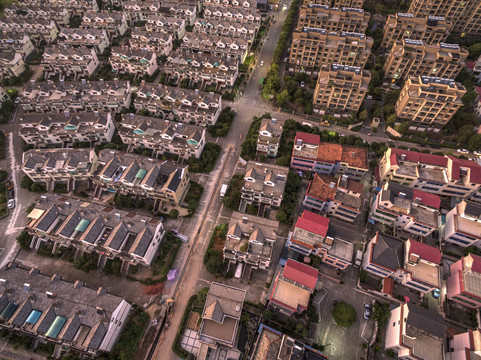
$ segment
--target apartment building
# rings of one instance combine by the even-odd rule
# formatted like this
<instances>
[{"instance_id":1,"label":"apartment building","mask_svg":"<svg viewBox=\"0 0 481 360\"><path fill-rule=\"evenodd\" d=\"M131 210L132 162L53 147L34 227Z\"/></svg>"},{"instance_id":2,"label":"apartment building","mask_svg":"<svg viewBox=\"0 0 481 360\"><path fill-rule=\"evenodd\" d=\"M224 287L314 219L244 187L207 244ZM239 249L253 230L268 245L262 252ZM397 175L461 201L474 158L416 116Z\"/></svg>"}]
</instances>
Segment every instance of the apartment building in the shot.
<instances>
[{"instance_id":1,"label":"apartment building","mask_svg":"<svg viewBox=\"0 0 481 360\"><path fill-rule=\"evenodd\" d=\"M430 235L433 231L438 230L439 218L439 213L441 200L439 196L393 182L388 182L382 186L381 191L375 197L371 206L370 219L392 227L400 231L404 231L416 236L425 237Z\"/></svg>"},{"instance_id":2,"label":"apartment building","mask_svg":"<svg viewBox=\"0 0 481 360\"><path fill-rule=\"evenodd\" d=\"M0 86L0 109L1 107L1 106L5 101L9 99L9 96L8 95L3 88L3 87Z\"/></svg>"},{"instance_id":3,"label":"apartment building","mask_svg":"<svg viewBox=\"0 0 481 360\"><path fill-rule=\"evenodd\" d=\"M308 74L320 74L328 65L339 64L343 66L347 66L364 68L370 54L373 43L372 38L368 37L361 33L345 32L337 33L322 29L309 27L305 27L294 31L289 57L289 72L305 72Z\"/></svg>"},{"instance_id":4,"label":"apartment building","mask_svg":"<svg viewBox=\"0 0 481 360\"><path fill-rule=\"evenodd\" d=\"M2 31L0 34L0 52L7 52L9 51L21 54L23 59L27 59L35 50L35 48L30 39L27 35L22 32L10 31Z\"/></svg>"},{"instance_id":5,"label":"apartment building","mask_svg":"<svg viewBox=\"0 0 481 360\"><path fill-rule=\"evenodd\" d=\"M199 34L203 34L220 36L244 39L249 42L253 41L259 27L253 24L237 22L233 22L229 20L221 19L222 20L210 19L197 19L194 25L193 31Z\"/></svg>"},{"instance_id":6,"label":"apartment building","mask_svg":"<svg viewBox=\"0 0 481 360\"><path fill-rule=\"evenodd\" d=\"M125 14L122 12L89 12L84 13L82 17L81 28L86 29L92 29L105 30L109 36L109 39L124 35L128 28L127 20Z\"/></svg>"},{"instance_id":7,"label":"apartment building","mask_svg":"<svg viewBox=\"0 0 481 360\"><path fill-rule=\"evenodd\" d=\"M217 6L231 8L239 8L252 9L256 9L257 2L254 0L208 0L204 1L204 6Z\"/></svg>"},{"instance_id":8,"label":"apartment building","mask_svg":"<svg viewBox=\"0 0 481 360\"><path fill-rule=\"evenodd\" d=\"M153 156L158 157L164 154L171 154L176 155L181 159L187 160L191 157L199 158L205 146L205 127L185 124L152 117L143 116L134 114L123 114L118 133L121 138L123 143L127 145L127 151L131 152L135 149L148 149L153 150Z\"/></svg>"},{"instance_id":9,"label":"apartment building","mask_svg":"<svg viewBox=\"0 0 481 360\"><path fill-rule=\"evenodd\" d=\"M292 154L290 167L297 170L306 171L313 171L316 163L318 151L319 151L320 137L319 135L309 134L310 133L297 132L294 141L294 146Z\"/></svg>"},{"instance_id":10,"label":"apartment building","mask_svg":"<svg viewBox=\"0 0 481 360\"><path fill-rule=\"evenodd\" d=\"M259 131L259 135L257 141L257 153L267 156L267 157L276 158L280 145L283 129L284 121L275 119L266 119L262 119Z\"/></svg>"},{"instance_id":11,"label":"apartment building","mask_svg":"<svg viewBox=\"0 0 481 360\"><path fill-rule=\"evenodd\" d=\"M127 271L130 265L150 265L165 234L165 230L161 220L94 203L87 202L83 199L71 198L54 194L46 193L38 198L33 209L27 216L28 222L25 228L33 238L31 246L37 248L43 243L54 243L53 253L60 247L74 248L82 252L99 254L99 264L104 264L107 259L122 259L122 271Z\"/></svg>"},{"instance_id":12,"label":"apartment building","mask_svg":"<svg viewBox=\"0 0 481 360\"><path fill-rule=\"evenodd\" d=\"M63 148L59 149L37 149L29 150L23 154L21 169L34 183L43 183L46 187L47 191L52 191L57 184L66 184L68 191L75 190L79 183L86 183L96 170L97 164L97 156L93 150L85 149L68 149Z\"/></svg>"},{"instance_id":13,"label":"apartment building","mask_svg":"<svg viewBox=\"0 0 481 360\"><path fill-rule=\"evenodd\" d=\"M126 46L119 46L117 47L113 47L109 61L112 67L112 70L119 74L129 74L141 77L142 76L152 76L158 69L156 52L133 49Z\"/></svg>"},{"instance_id":14,"label":"apartment building","mask_svg":"<svg viewBox=\"0 0 481 360\"><path fill-rule=\"evenodd\" d=\"M440 289L441 283L439 271L439 265L441 261L441 252L436 248L411 239L405 241L378 232L369 242L363 257L362 268L375 276L383 278L391 277L397 282L409 288L425 294L436 289Z\"/></svg>"},{"instance_id":15,"label":"apartment building","mask_svg":"<svg viewBox=\"0 0 481 360\"><path fill-rule=\"evenodd\" d=\"M201 126L214 125L218 118L222 109L222 101L220 95L212 93L201 92L197 90L190 90L142 82L137 92L137 96L134 101L134 105L137 110L144 109L149 111L150 113L163 119L174 120L188 124Z\"/></svg>"},{"instance_id":16,"label":"apartment building","mask_svg":"<svg viewBox=\"0 0 481 360\"><path fill-rule=\"evenodd\" d=\"M56 24L53 20L42 18L21 18L13 17L11 18L0 18L0 30L3 32L15 32L29 36L30 39L34 45L39 45L42 40L49 44L56 40L59 30Z\"/></svg>"},{"instance_id":17,"label":"apartment building","mask_svg":"<svg viewBox=\"0 0 481 360\"><path fill-rule=\"evenodd\" d=\"M223 250L224 261L228 261L228 272L231 271L236 278L250 279L253 270L261 269L266 270L270 267L274 248L277 238L279 222L260 217L237 212L234 211L229 222L227 234Z\"/></svg>"},{"instance_id":18,"label":"apartment building","mask_svg":"<svg viewBox=\"0 0 481 360\"><path fill-rule=\"evenodd\" d=\"M314 167L314 171L320 174L331 175L341 174L359 181L368 170L367 154L367 150L368 149L334 143L322 142L319 145L316 163Z\"/></svg>"},{"instance_id":19,"label":"apartment building","mask_svg":"<svg viewBox=\"0 0 481 360\"><path fill-rule=\"evenodd\" d=\"M476 330L468 329L468 331L463 333L453 335L452 339L448 339L449 343L445 359L448 360L465 360L476 359L481 352L481 334L480 330Z\"/></svg>"},{"instance_id":20,"label":"apartment building","mask_svg":"<svg viewBox=\"0 0 481 360\"><path fill-rule=\"evenodd\" d=\"M99 54L103 54L106 48L110 46L110 42L108 34L105 30L93 29L64 28L63 28L62 28L58 35L58 45L63 45L68 47L77 48L81 47L92 48Z\"/></svg>"},{"instance_id":21,"label":"apartment building","mask_svg":"<svg viewBox=\"0 0 481 360\"><path fill-rule=\"evenodd\" d=\"M164 33L172 35L173 39L179 40L183 38L186 32L186 23L184 19L169 17L158 15L146 15L145 29L151 32Z\"/></svg>"},{"instance_id":22,"label":"apartment building","mask_svg":"<svg viewBox=\"0 0 481 360\"><path fill-rule=\"evenodd\" d=\"M332 217L351 223L355 222L358 219L362 209L362 199L363 187L362 183L348 178L345 174L337 179L327 175L321 175L316 173L313 179L309 184L303 201L303 205L308 208L319 212L327 216Z\"/></svg>"},{"instance_id":23,"label":"apartment building","mask_svg":"<svg viewBox=\"0 0 481 360\"><path fill-rule=\"evenodd\" d=\"M20 0L19 2L23 4L32 5L53 6L61 8L66 8L71 14L80 15L80 16L84 13L90 11L96 12L99 11L99 7L97 1L91 0Z\"/></svg>"},{"instance_id":24,"label":"apartment building","mask_svg":"<svg viewBox=\"0 0 481 360\"><path fill-rule=\"evenodd\" d=\"M253 9L248 9L233 8L210 6L205 6L203 15L204 19L211 20L224 20L232 22L236 22L252 24L259 25L261 22L261 17L260 13Z\"/></svg>"},{"instance_id":25,"label":"apartment building","mask_svg":"<svg viewBox=\"0 0 481 360\"><path fill-rule=\"evenodd\" d=\"M3 79L18 76L24 72L26 68L24 58L23 60L22 54L12 51L5 50L7 51L0 51L0 78Z\"/></svg>"},{"instance_id":26,"label":"apartment building","mask_svg":"<svg viewBox=\"0 0 481 360\"><path fill-rule=\"evenodd\" d=\"M252 161L248 161L246 167L246 172L244 176L244 181L242 189L241 199L243 203L258 205L264 207L279 207L282 201L287 180L289 168L281 166L263 163L259 163Z\"/></svg>"},{"instance_id":27,"label":"apartment building","mask_svg":"<svg viewBox=\"0 0 481 360\"><path fill-rule=\"evenodd\" d=\"M22 3L8 5L4 10L4 13L7 18L33 18L31 19L39 18L51 20L54 20L59 26L63 25L64 26L69 24L70 16L69 12L66 8L57 6L47 5L38 5Z\"/></svg>"},{"instance_id":28,"label":"apartment building","mask_svg":"<svg viewBox=\"0 0 481 360\"><path fill-rule=\"evenodd\" d=\"M367 28L370 17L370 13L366 12L361 8L341 7L343 8L331 8L326 5L322 5L310 3L300 7L297 28L301 29L306 27L311 28L324 29L328 32L335 32L340 33L344 32L365 33Z\"/></svg>"},{"instance_id":29,"label":"apartment building","mask_svg":"<svg viewBox=\"0 0 481 360\"><path fill-rule=\"evenodd\" d=\"M469 254L450 265L450 275L447 281L447 298L463 306L470 308L477 309L481 307L481 257L473 254Z\"/></svg>"},{"instance_id":30,"label":"apartment building","mask_svg":"<svg viewBox=\"0 0 481 360\"><path fill-rule=\"evenodd\" d=\"M31 113L22 114L19 119L20 128L18 134L28 145L32 145L38 148L57 147L73 147L75 143L88 143L94 145L111 142L115 129L110 112L100 113L96 111L90 112L79 112L73 113L66 111L62 113Z\"/></svg>"},{"instance_id":31,"label":"apartment building","mask_svg":"<svg viewBox=\"0 0 481 360\"><path fill-rule=\"evenodd\" d=\"M449 1L427 0L413 0L410 5L409 12L417 16L429 16L427 15L444 17L448 20L453 22L453 26L452 31L462 36L471 35L481 35L481 27L479 21L481 14L481 3L476 0L455 0Z\"/></svg>"},{"instance_id":32,"label":"apartment building","mask_svg":"<svg viewBox=\"0 0 481 360\"><path fill-rule=\"evenodd\" d=\"M424 44L422 40L417 40L403 39L405 40L393 43L389 54L384 65L385 76L393 81L405 80L411 76L419 77L423 75L432 76L449 79L454 79L465 66L465 61L468 55L468 51L462 48L457 44L453 44L439 43L435 45L430 45Z\"/></svg>"},{"instance_id":33,"label":"apartment building","mask_svg":"<svg viewBox=\"0 0 481 360\"><path fill-rule=\"evenodd\" d=\"M132 31L131 36L129 40L130 47L133 49L138 50L148 51L156 54L157 55L168 55L171 53L173 44L172 43L172 35L164 32L160 32L152 31L141 30L136 28L136 29Z\"/></svg>"},{"instance_id":34,"label":"apartment building","mask_svg":"<svg viewBox=\"0 0 481 360\"><path fill-rule=\"evenodd\" d=\"M389 14L384 28L384 32L381 47L388 48L393 44L404 39L419 40L423 41L426 44L436 44L446 41L452 29L453 25L451 21L447 21L444 17L434 16L428 16L416 17L412 14L398 12L397 14Z\"/></svg>"},{"instance_id":35,"label":"apartment building","mask_svg":"<svg viewBox=\"0 0 481 360\"><path fill-rule=\"evenodd\" d=\"M55 351L59 353L64 349L70 349L84 357L91 358L104 353L112 351L121 334L128 319L132 307L126 300L119 296L110 293L103 287L96 289L89 287L81 281L69 282L57 274L45 274L34 268L28 268L16 263L9 263L0 273L2 283L0 308L2 321L0 326L2 330L32 337L39 343L47 343L55 347Z\"/></svg>"},{"instance_id":36,"label":"apartment building","mask_svg":"<svg viewBox=\"0 0 481 360\"><path fill-rule=\"evenodd\" d=\"M304 4L312 3L315 4L321 5L338 8L348 7L355 8L362 8L364 3L364 0L304 0Z\"/></svg>"},{"instance_id":37,"label":"apartment building","mask_svg":"<svg viewBox=\"0 0 481 360\"><path fill-rule=\"evenodd\" d=\"M360 67L349 66L334 64L330 66L322 66L314 93L314 98L313 103L315 112L322 115L327 114L331 114L336 117L347 116L358 111L368 90L368 86L372 77L369 72L364 70Z\"/></svg>"},{"instance_id":38,"label":"apartment building","mask_svg":"<svg viewBox=\"0 0 481 360\"><path fill-rule=\"evenodd\" d=\"M444 240L462 247L474 246L481 247L481 204L463 200L459 203L451 210L450 210L446 216L446 221L444 231Z\"/></svg>"},{"instance_id":39,"label":"apartment building","mask_svg":"<svg viewBox=\"0 0 481 360\"><path fill-rule=\"evenodd\" d=\"M444 359L446 333L447 327L443 316L436 312L420 307L409 302L402 304L391 310L391 314L386 326L386 333L385 350L390 349L396 352L399 359L405 360L409 359L436 360Z\"/></svg>"},{"instance_id":40,"label":"apartment building","mask_svg":"<svg viewBox=\"0 0 481 360\"><path fill-rule=\"evenodd\" d=\"M404 120L410 121L411 125L410 129L421 131L431 130L438 133L449 121L459 108L463 105L462 98L466 92L465 88L462 84L450 79L426 76L420 76L416 77L412 76L407 79L395 107L397 117Z\"/></svg>"},{"instance_id":41,"label":"apartment building","mask_svg":"<svg viewBox=\"0 0 481 360\"><path fill-rule=\"evenodd\" d=\"M20 95L20 101L19 106L26 112L36 112L40 113L51 112L64 112L99 111L119 113L122 109L130 107L131 97L131 90L129 82L116 80L110 81L87 81L81 78L81 81L71 82L54 82L50 81L44 82L37 82L33 79L24 88Z\"/></svg>"},{"instance_id":42,"label":"apartment building","mask_svg":"<svg viewBox=\"0 0 481 360\"><path fill-rule=\"evenodd\" d=\"M64 75L68 77L74 77L74 81L83 76L87 77L92 75L99 67L99 62L96 51L92 48L70 48L66 46L53 46L45 48L44 52L42 56L41 64L45 73L45 78L47 79L52 76Z\"/></svg>"},{"instance_id":43,"label":"apartment building","mask_svg":"<svg viewBox=\"0 0 481 360\"><path fill-rule=\"evenodd\" d=\"M182 38L181 50L188 52L197 53L208 54L212 56L234 58L243 63L247 56L249 48L249 45L247 41L241 38L235 38L199 33L189 32Z\"/></svg>"}]
</instances>

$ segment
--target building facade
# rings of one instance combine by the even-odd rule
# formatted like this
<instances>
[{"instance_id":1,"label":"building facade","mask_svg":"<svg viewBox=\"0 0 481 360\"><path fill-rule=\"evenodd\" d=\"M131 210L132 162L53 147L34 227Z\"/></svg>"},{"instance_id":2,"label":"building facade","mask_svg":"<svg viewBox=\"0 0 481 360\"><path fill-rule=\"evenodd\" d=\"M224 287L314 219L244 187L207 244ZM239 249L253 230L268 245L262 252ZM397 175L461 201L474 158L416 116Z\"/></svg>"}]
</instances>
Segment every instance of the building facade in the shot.
<instances>
[{"instance_id":1,"label":"building facade","mask_svg":"<svg viewBox=\"0 0 481 360\"><path fill-rule=\"evenodd\" d=\"M141 30L136 29L131 33L131 37L129 41L131 49L147 51L160 55L169 55L172 50L172 35L164 32L160 32Z\"/></svg>"},{"instance_id":2,"label":"building facade","mask_svg":"<svg viewBox=\"0 0 481 360\"><path fill-rule=\"evenodd\" d=\"M164 33L172 35L173 39L182 39L186 32L186 23L184 19L182 19L171 17L167 17L159 15L148 15L146 18L145 29L150 32L157 32Z\"/></svg>"},{"instance_id":3,"label":"building facade","mask_svg":"<svg viewBox=\"0 0 481 360\"><path fill-rule=\"evenodd\" d=\"M83 14L82 19L81 27L85 29L92 29L105 30L108 34L110 39L120 36L124 35L128 28L127 21L124 12L107 12L87 12Z\"/></svg>"},{"instance_id":4,"label":"building facade","mask_svg":"<svg viewBox=\"0 0 481 360\"><path fill-rule=\"evenodd\" d=\"M447 281L447 298L465 307L476 309L481 308L481 257L473 254L469 254L450 266L450 275Z\"/></svg>"},{"instance_id":5,"label":"building facade","mask_svg":"<svg viewBox=\"0 0 481 360\"><path fill-rule=\"evenodd\" d=\"M89 77L99 68L99 60L96 51L92 48L78 48L58 47L54 46L45 49L42 57L41 64L46 74L45 78L48 79L51 75L54 76L64 75L68 77L73 76L75 81L82 76Z\"/></svg>"},{"instance_id":6,"label":"building facade","mask_svg":"<svg viewBox=\"0 0 481 360\"><path fill-rule=\"evenodd\" d=\"M2 31L0 34L0 52L11 51L21 54L24 59L28 58L35 50L35 48L30 39L26 34L20 32L12 31Z\"/></svg>"},{"instance_id":7,"label":"building facade","mask_svg":"<svg viewBox=\"0 0 481 360\"><path fill-rule=\"evenodd\" d=\"M444 240L459 246L464 247L472 246L481 247L481 204L463 200L459 203L451 210L450 210L446 216L446 221L444 231Z\"/></svg>"},{"instance_id":8,"label":"building facade","mask_svg":"<svg viewBox=\"0 0 481 360\"><path fill-rule=\"evenodd\" d=\"M42 18L18 18L14 17L12 18L4 18L0 19L0 30L7 32L15 32L29 36L30 40L36 45L39 45L42 40L49 44L56 40L59 32L59 29L54 21Z\"/></svg>"},{"instance_id":9,"label":"building facade","mask_svg":"<svg viewBox=\"0 0 481 360\"><path fill-rule=\"evenodd\" d=\"M324 29L329 32L335 32L340 33L344 32L361 33L365 33L367 28L370 17L370 13L366 12L361 8L344 7L338 8L337 7L331 8L325 5L309 3L309 4L301 6L299 13L299 17L297 25L298 28L302 28L306 27L311 28Z\"/></svg>"},{"instance_id":10,"label":"building facade","mask_svg":"<svg viewBox=\"0 0 481 360\"><path fill-rule=\"evenodd\" d=\"M112 67L112 70L120 74L129 74L137 76L151 76L158 70L157 57L155 52L135 49L122 46L118 47L113 47L109 61Z\"/></svg>"},{"instance_id":11,"label":"building facade","mask_svg":"<svg viewBox=\"0 0 481 360\"><path fill-rule=\"evenodd\" d=\"M103 54L106 48L110 46L110 42L108 34L105 30L93 29L64 28L63 28L59 31L58 40L58 45L76 48L84 47L89 48L93 48L99 54Z\"/></svg>"},{"instance_id":12,"label":"building facade","mask_svg":"<svg viewBox=\"0 0 481 360\"><path fill-rule=\"evenodd\" d=\"M8 51L0 51L0 78L3 79L20 76L26 69L25 62L21 54L16 52L6 50Z\"/></svg>"},{"instance_id":13,"label":"building facade","mask_svg":"<svg viewBox=\"0 0 481 360\"><path fill-rule=\"evenodd\" d=\"M262 119L259 131L259 135L257 141L257 153L267 156L267 157L276 158L280 144L282 135L284 122L276 119Z\"/></svg>"}]
</instances>

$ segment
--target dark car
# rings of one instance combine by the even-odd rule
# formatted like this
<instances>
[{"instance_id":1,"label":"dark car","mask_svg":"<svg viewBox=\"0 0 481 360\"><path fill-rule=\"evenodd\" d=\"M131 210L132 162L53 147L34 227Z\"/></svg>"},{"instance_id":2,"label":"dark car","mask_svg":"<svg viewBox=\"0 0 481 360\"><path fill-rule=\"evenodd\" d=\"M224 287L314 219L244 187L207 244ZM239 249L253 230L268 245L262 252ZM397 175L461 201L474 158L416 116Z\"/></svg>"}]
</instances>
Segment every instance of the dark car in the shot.
<instances>
[{"instance_id":1,"label":"dark car","mask_svg":"<svg viewBox=\"0 0 481 360\"><path fill-rule=\"evenodd\" d=\"M371 306L368 304L364 304L364 311L363 316L365 320L369 320L369 319L371 315L372 309L371 311Z\"/></svg>"},{"instance_id":2,"label":"dark car","mask_svg":"<svg viewBox=\"0 0 481 360\"><path fill-rule=\"evenodd\" d=\"M439 238L439 232L438 230L434 230L432 233L432 237L434 240L438 240Z\"/></svg>"}]
</instances>

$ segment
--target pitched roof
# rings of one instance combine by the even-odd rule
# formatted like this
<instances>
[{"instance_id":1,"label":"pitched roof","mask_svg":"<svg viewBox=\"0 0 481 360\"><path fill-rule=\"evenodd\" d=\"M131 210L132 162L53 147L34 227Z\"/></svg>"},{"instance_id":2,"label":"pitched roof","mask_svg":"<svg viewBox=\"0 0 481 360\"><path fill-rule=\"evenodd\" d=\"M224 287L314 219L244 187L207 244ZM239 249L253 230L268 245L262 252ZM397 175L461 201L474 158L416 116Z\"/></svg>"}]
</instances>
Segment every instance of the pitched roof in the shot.
<instances>
[{"instance_id":1,"label":"pitched roof","mask_svg":"<svg viewBox=\"0 0 481 360\"><path fill-rule=\"evenodd\" d=\"M441 253L439 249L417 241L409 239L409 255L412 254L418 255L422 259L432 262L436 264L439 264L441 260Z\"/></svg>"},{"instance_id":2,"label":"pitched roof","mask_svg":"<svg viewBox=\"0 0 481 360\"><path fill-rule=\"evenodd\" d=\"M337 188L337 180L333 177L325 175L320 175L316 173L313 180L310 183L307 192L307 196L312 196L325 201L330 201L334 200L336 194ZM331 184L335 185L331 187Z\"/></svg>"},{"instance_id":3,"label":"pitched roof","mask_svg":"<svg viewBox=\"0 0 481 360\"><path fill-rule=\"evenodd\" d=\"M317 159L321 161L327 162L331 163L340 162L346 163L353 167L366 169L368 168L367 159L367 151L365 148L361 148L357 147L344 145L340 144L323 142L319 146Z\"/></svg>"},{"instance_id":4,"label":"pitched roof","mask_svg":"<svg viewBox=\"0 0 481 360\"><path fill-rule=\"evenodd\" d=\"M407 318L407 325L422 330L426 333L434 336L441 339L444 339L446 335L446 323L443 317L439 314L411 303L407 303L408 310L409 312Z\"/></svg>"},{"instance_id":5,"label":"pitched roof","mask_svg":"<svg viewBox=\"0 0 481 360\"><path fill-rule=\"evenodd\" d=\"M470 160L460 159L450 155L446 155L446 157L452 160L452 168L451 175L454 180L459 180L461 176L461 167L470 169L470 177L469 182L481 184L481 166L475 162Z\"/></svg>"},{"instance_id":6,"label":"pitched roof","mask_svg":"<svg viewBox=\"0 0 481 360\"><path fill-rule=\"evenodd\" d=\"M403 241L387 235L378 232L376 237L377 239L377 243L373 244L371 260L373 263L378 264L384 267L392 270L396 270L403 267L404 261L403 262L404 256L404 243Z\"/></svg>"},{"instance_id":7,"label":"pitched roof","mask_svg":"<svg viewBox=\"0 0 481 360\"><path fill-rule=\"evenodd\" d=\"M329 219L321 215L316 214L307 210L304 210L301 216L297 219L295 227L300 228L309 232L317 234L326 237L329 226Z\"/></svg>"},{"instance_id":8,"label":"pitched roof","mask_svg":"<svg viewBox=\"0 0 481 360\"><path fill-rule=\"evenodd\" d=\"M445 167L447 168L448 160L445 156L427 154L413 151L391 148L391 164L397 164L397 160L401 158L401 155L405 155L405 161L413 162L415 163L419 162L425 164L435 165Z\"/></svg>"},{"instance_id":9,"label":"pitched roof","mask_svg":"<svg viewBox=\"0 0 481 360\"><path fill-rule=\"evenodd\" d=\"M286 278L295 282L303 285L309 288L314 289L318 278L318 270L312 267L302 263L295 261L291 259L288 259L284 268L282 275Z\"/></svg>"},{"instance_id":10,"label":"pitched roof","mask_svg":"<svg viewBox=\"0 0 481 360\"><path fill-rule=\"evenodd\" d=\"M314 144L318 145L320 142L320 137L319 135L309 134L310 133L297 132L296 135L294 143L295 145L297 142L297 140L301 140L303 142L310 144Z\"/></svg>"}]
</instances>

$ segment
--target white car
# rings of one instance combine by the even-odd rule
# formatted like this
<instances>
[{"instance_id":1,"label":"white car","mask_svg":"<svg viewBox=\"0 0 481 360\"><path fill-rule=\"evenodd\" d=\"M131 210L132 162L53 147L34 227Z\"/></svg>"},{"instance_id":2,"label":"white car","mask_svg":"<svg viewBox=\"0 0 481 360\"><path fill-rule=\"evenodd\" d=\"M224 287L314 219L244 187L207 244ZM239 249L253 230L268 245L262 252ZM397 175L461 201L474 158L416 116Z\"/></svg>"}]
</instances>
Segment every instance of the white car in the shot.
<instances>
[{"instance_id":1,"label":"white car","mask_svg":"<svg viewBox=\"0 0 481 360\"><path fill-rule=\"evenodd\" d=\"M305 83L302 81L300 84L300 85L303 89L305 87Z\"/></svg>"},{"instance_id":2,"label":"white car","mask_svg":"<svg viewBox=\"0 0 481 360\"><path fill-rule=\"evenodd\" d=\"M283 8L285 11L287 8L287 3L284 3Z\"/></svg>"},{"instance_id":3,"label":"white car","mask_svg":"<svg viewBox=\"0 0 481 360\"><path fill-rule=\"evenodd\" d=\"M261 61L259 66L262 67L263 67L264 63L265 62Z\"/></svg>"},{"instance_id":4,"label":"white car","mask_svg":"<svg viewBox=\"0 0 481 360\"><path fill-rule=\"evenodd\" d=\"M457 152L463 154L469 154L469 150L465 149L457 149Z\"/></svg>"},{"instance_id":5,"label":"white car","mask_svg":"<svg viewBox=\"0 0 481 360\"><path fill-rule=\"evenodd\" d=\"M15 208L15 200L13 199L9 199L7 205L8 209L11 209Z\"/></svg>"}]
</instances>

